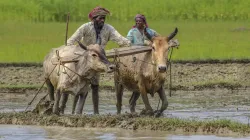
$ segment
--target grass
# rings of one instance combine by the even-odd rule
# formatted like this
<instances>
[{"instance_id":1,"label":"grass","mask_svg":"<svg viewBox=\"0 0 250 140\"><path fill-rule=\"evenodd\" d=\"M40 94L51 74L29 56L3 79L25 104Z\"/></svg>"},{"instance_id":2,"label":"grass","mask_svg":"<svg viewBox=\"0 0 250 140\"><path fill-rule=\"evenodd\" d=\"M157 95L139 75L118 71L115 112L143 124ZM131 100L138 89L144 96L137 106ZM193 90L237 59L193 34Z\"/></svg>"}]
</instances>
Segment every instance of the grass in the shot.
<instances>
[{"instance_id":1,"label":"grass","mask_svg":"<svg viewBox=\"0 0 250 140\"><path fill-rule=\"evenodd\" d=\"M156 129L157 130L171 131L175 131L177 129L182 129L187 132L196 132L200 130L201 128L202 132L214 133L218 133L219 129L223 129L227 128L227 129L232 131L232 132L249 133L249 129L250 130L248 125L224 119L218 120L203 121L199 121L191 119L187 120L186 119L170 118L151 119L151 118L146 119L144 118L139 118L136 120L136 124L142 129L143 127L144 129L149 127L152 130Z\"/></svg>"},{"instance_id":2,"label":"grass","mask_svg":"<svg viewBox=\"0 0 250 140\"><path fill-rule=\"evenodd\" d=\"M167 36L173 31L175 27L179 27L179 32L176 37L179 41L181 45L179 49L175 49L172 58L175 60L193 60L216 59L249 59L250 46L249 41L250 31L233 32L232 30L241 27L250 28L250 22L232 22L228 21L222 22L183 21L176 22L174 21L163 21L148 21L150 27L154 29L162 35ZM64 44L65 36L65 23L52 22L48 23L18 22L10 22L6 21L1 23L0 30L0 40L1 44L0 51L0 62L42 62L45 55L53 48L58 47ZM130 22L106 21L115 27L121 34L125 36L134 23L132 19ZM73 22L69 24L69 31L68 36L71 36L75 31L83 22ZM117 47L115 43L111 42L107 45L106 49Z\"/></svg>"},{"instance_id":3,"label":"grass","mask_svg":"<svg viewBox=\"0 0 250 140\"><path fill-rule=\"evenodd\" d=\"M214 81L203 82L195 83L191 83L191 85L192 85L196 88L200 89L207 88L211 88L220 87L229 88L236 89L242 86L243 85L239 83L232 80L212 80Z\"/></svg>"},{"instance_id":4,"label":"grass","mask_svg":"<svg viewBox=\"0 0 250 140\"><path fill-rule=\"evenodd\" d=\"M112 78L111 80L103 82L104 81L100 81L100 86L105 87L113 87L114 86L114 82Z\"/></svg>"},{"instance_id":5,"label":"grass","mask_svg":"<svg viewBox=\"0 0 250 140\"><path fill-rule=\"evenodd\" d=\"M65 21L66 14L70 12L72 21L80 21L87 18L88 13L96 6L101 6L106 8L111 11L112 15L112 19L123 21L128 21L132 19L137 13L142 13L146 15L148 19L154 20L159 19L170 20L204 20L208 21L225 20L229 20L233 21L240 20L249 20L250 16L250 4L249 0L181 0L144 0L143 2L139 0L97 0L93 1L85 0L71 0L70 2L66 0L0 0L0 21L12 20L19 21L36 21L34 22L61 21L59 22Z\"/></svg>"},{"instance_id":6,"label":"grass","mask_svg":"<svg viewBox=\"0 0 250 140\"><path fill-rule=\"evenodd\" d=\"M31 113L24 113L0 113L0 124L7 124L30 125L41 125L48 126L53 125L53 126L76 127L83 127L87 126L90 127L113 128L118 128L138 130L149 130L172 131L181 130L184 132L189 132L193 133L200 132L214 134L219 134L225 132L234 132L238 134L250 134L250 128L247 124L243 124L225 119L219 120L202 121L181 119L175 118L164 118L142 117L127 115L85 115L77 116L67 115L59 116L53 115L49 116L43 115L38 115Z\"/></svg>"},{"instance_id":7,"label":"grass","mask_svg":"<svg viewBox=\"0 0 250 140\"><path fill-rule=\"evenodd\" d=\"M23 89L32 88L37 89L41 87L41 85L0 85L0 88L4 88L17 89L22 89L25 88ZM46 87L45 85L44 87Z\"/></svg>"}]
</instances>

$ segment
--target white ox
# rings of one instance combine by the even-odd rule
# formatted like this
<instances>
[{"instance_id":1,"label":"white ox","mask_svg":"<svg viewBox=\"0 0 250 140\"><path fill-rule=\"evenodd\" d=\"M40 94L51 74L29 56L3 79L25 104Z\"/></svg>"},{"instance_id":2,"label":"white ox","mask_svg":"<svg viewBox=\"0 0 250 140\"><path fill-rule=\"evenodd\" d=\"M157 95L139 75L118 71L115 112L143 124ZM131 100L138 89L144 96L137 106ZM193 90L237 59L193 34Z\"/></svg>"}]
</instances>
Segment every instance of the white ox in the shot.
<instances>
[{"instance_id":1,"label":"white ox","mask_svg":"<svg viewBox=\"0 0 250 140\"><path fill-rule=\"evenodd\" d=\"M53 113L59 114L60 110L63 114L65 106L66 108L66 103L68 99L68 95L72 94L75 96L72 113L74 112L77 101L79 96L79 100L77 108L77 113L81 115L83 108L88 92L90 83L90 79L94 77L97 73L104 72L104 71L109 72L113 71L114 65L111 64L106 57L103 49L97 44L86 47L81 44L78 45L63 46L53 49L45 58L43 65L45 77L50 99L53 103ZM63 58L68 58L72 58L68 60L77 60L76 62L62 63L64 65L57 65L53 64L53 60L58 60L57 63L60 63L60 60L63 60ZM60 98L61 100L61 105L59 110L59 106ZM55 93L55 99L54 96L54 91ZM57 58L60 57L60 59ZM62 94L62 100L61 98Z\"/></svg>"}]
</instances>

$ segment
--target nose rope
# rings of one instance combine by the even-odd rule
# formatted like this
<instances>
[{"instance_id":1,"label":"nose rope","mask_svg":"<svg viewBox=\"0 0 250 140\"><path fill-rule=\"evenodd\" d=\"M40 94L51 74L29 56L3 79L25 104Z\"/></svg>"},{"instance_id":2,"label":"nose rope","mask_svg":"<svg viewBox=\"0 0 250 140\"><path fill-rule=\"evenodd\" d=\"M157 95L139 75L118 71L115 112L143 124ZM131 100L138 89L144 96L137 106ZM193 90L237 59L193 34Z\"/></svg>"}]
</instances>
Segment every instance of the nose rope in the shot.
<instances>
[{"instance_id":1,"label":"nose rope","mask_svg":"<svg viewBox=\"0 0 250 140\"><path fill-rule=\"evenodd\" d=\"M168 66L169 64L171 68L170 60L171 61L172 54L173 50L172 46L171 48L168 49L168 54L170 50L170 56L168 60L166 61L168 62L167 64L167 68L168 70Z\"/></svg>"},{"instance_id":2,"label":"nose rope","mask_svg":"<svg viewBox=\"0 0 250 140\"><path fill-rule=\"evenodd\" d=\"M171 88L172 90L172 76L171 71L172 73L171 66L171 58L173 51L173 50L172 46L170 52L171 50L170 55L170 56L168 60L167 68L167 70L169 65L169 79L170 77L169 81L170 80L168 88L169 88L169 94L170 98L172 95L171 90L172 92Z\"/></svg>"}]
</instances>

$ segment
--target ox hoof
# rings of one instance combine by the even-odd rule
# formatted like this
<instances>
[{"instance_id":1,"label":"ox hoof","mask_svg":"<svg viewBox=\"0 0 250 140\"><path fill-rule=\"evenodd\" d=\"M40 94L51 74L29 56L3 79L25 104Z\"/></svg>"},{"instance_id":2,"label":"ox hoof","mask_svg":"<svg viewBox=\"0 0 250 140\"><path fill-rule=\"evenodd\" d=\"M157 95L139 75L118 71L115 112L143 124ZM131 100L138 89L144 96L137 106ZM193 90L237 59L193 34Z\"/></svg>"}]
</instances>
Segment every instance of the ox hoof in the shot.
<instances>
[{"instance_id":1,"label":"ox hoof","mask_svg":"<svg viewBox=\"0 0 250 140\"><path fill-rule=\"evenodd\" d=\"M59 107L59 112L62 114L64 114L64 111L66 107L61 107L63 106Z\"/></svg>"},{"instance_id":2,"label":"ox hoof","mask_svg":"<svg viewBox=\"0 0 250 140\"><path fill-rule=\"evenodd\" d=\"M52 110L54 109L51 108L46 109L43 113L43 114L50 115L52 114Z\"/></svg>"},{"instance_id":3,"label":"ox hoof","mask_svg":"<svg viewBox=\"0 0 250 140\"><path fill-rule=\"evenodd\" d=\"M54 115L58 115L59 117L60 113L58 112L53 112Z\"/></svg>"},{"instance_id":4,"label":"ox hoof","mask_svg":"<svg viewBox=\"0 0 250 140\"><path fill-rule=\"evenodd\" d=\"M151 110L145 110L145 109L141 111L140 114L141 115L153 116L154 114L155 113Z\"/></svg>"},{"instance_id":5,"label":"ox hoof","mask_svg":"<svg viewBox=\"0 0 250 140\"><path fill-rule=\"evenodd\" d=\"M131 112L131 114L136 116L137 115L139 114L136 112Z\"/></svg>"},{"instance_id":6,"label":"ox hoof","mask_svg":"<svg viewBox=\"0 0 250 140\"><path fill-rule=\"evenodd\" d=\"M53 114L58 115L60 115L60 110L53 110Z\"/></svg>"},{"instance_id":7,"label":"ox hoof","mask_svg":"<svg viewBox=\"0 0 250 140\"><path fill-rule=\"evenodd\" d=\"M55 101L51 101L49 107L50 108L52 108L53 110L54 102Z\"/></svg>"},{"instance_id":8,"label":"ox hoof","mask_svg":"<svg viewBox=\"0 0 250 140\"><path fill-rule=\"evenodd\" d=\"M60 113L63 114L64 114L64 110L61 110Z\"/></svg>"},{"instance_id":9,"label":"ox hoof","mask_svg":"<svg viewBox=\"0 0 250 140\"><path fill-rule=\"evenodd\" d=\"M157 117L163 116L163 113L160 111L155 111L154 113L154 117L159 118Z\"/></svg>"}]
</instances>

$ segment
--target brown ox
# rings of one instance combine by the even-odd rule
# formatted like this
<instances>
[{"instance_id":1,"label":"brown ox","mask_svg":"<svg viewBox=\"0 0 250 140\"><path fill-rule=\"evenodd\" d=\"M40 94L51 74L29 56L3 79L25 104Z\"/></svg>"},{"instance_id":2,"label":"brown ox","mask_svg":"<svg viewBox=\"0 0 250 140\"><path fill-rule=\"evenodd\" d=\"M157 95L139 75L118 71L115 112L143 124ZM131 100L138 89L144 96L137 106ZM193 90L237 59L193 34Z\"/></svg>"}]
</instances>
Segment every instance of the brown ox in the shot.
<instances>
[{"instance_id":1,"label":"brown ox","mask_svg":"<svg viewBox=\"0 0 250 140\"><path fill-rule=\"evenodd\" d=\"M74 45L68 46L64 46L54 49L46 56L43 64L45 76L47 78L46 82L48 89L50 100L54 102L53 110L53 113L59 114L59 104L62 93L62 97L61 104L60 108L63 114L65 108L69 93L75 95L75 100L74 100L72 113L74 112L77 101L79 96L79 100L77 108L77 113L81 114L83 109L84 103L87 96L90 83L90 79L98 73L106 71L112 71L113 67L106 57L104 52L99 45L91 45L87 47L80 44L81 47ZM60 58L65 58L69 57L74 59L72 60L77 60L77 62L66 63L62 66L52 64L52 60L57 60L58 56L55 51L58 50ZM54 101L54 89L56 97Z\"/></svg>"},{"instance_id":2,"label":"brown ox","mask_svg":"<svg viewBox=\"0 0 250 140\"><path fill-rule=\"evenodd\" d=\"M167 60L169 47L168 42L177 34L178 30L177 27L174 32L167 37L157 37L153 38L152 51L144 53L134 55L133 57L129 56L124 57L120 57L120 63L118 63L118 68L115 74L115 85L117 100L117 113L119 114L121 113L122 99L123 91L124 87L133 92L133 93L129 101L131 113L135 112L135 108L136 102L140 95L142 96L142 99L145 105L145 109L142 113L153 115L154 111L150 105L147 95L148 92L152 97L156 91L158 93L162 103L160 110L156 112L157 117L167 108L168 104L164 89L164 84L166 76L167 64Z\"/></svg>"}]
</instances>

